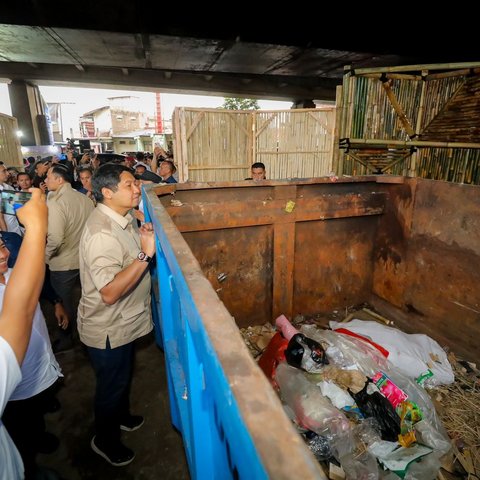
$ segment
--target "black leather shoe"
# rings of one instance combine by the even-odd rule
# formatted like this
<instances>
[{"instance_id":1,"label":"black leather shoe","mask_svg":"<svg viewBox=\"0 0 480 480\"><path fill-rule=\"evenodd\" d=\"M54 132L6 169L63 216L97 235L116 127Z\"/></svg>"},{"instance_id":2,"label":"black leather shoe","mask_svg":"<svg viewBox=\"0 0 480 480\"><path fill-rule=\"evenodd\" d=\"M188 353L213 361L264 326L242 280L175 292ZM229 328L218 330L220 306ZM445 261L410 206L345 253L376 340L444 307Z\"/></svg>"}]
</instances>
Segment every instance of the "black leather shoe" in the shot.
<instances>
[{"instance_id":1,"label":"black leather shoe","mask_svg":"<svg viewBox=\"0 0 480 480\"><path fill-rule=\"evenodd\" d=\"M131 463L135 456L134 452L119 442L113 445L106 446L102 445L97 445L95 441L96 437L94 436L91 441L91 447L93 451L102 457L113 466L125 466Z\"/></svg>"},{"instance_id":2,"label":"black leather shoe","mask_svg":"<svg viewBox=\"0 0 480 480\"><path fill-rule=\"evenodd\" d=\"M134 431L141 427L144 423L144 419L142 416L130 415L130 416L123 419L120 424L120 428L125 431Z\"/></svg>"}]
</instances>

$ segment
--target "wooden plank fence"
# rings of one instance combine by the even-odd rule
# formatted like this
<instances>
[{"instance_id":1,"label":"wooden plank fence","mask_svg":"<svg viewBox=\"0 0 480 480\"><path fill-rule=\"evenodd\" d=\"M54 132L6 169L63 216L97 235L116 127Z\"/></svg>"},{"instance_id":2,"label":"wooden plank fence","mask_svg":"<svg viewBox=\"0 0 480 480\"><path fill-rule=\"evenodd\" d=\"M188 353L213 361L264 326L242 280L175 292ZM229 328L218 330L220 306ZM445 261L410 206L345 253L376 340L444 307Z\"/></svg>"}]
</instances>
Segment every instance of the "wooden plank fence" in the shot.
<instances>
[{"instance_id":1,"label":"wooden plank fence","mask_svg":"<svg viewBox=\"0 0 480 480\"><path fill-rule=\"evenodd\" d=\"M267 179L304 178L328 175L332 169L335 129L335 107L327 107L308 109L266 111L241 111L179 107L174 110L174 154L178 166L180 181L210 182L215 181L231 181L242 180L250 176L250 165L255 162L262 162L266 165Z\"/></svg>"}]
</instances>

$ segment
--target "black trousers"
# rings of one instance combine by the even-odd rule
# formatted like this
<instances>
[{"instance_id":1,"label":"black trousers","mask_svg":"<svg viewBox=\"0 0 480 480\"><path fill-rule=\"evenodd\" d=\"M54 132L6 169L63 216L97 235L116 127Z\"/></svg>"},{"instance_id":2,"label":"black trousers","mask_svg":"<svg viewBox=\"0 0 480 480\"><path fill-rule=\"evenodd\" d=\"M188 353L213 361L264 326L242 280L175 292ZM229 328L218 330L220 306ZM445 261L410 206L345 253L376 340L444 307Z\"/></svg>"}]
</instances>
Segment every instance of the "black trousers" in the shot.
<instances>
[{"instance_id":1,"label":"black trousers","mask_svg":"<svg viewBox=\"0 0 480 480\"><path fill-rule=\"evenodd\" d=\"M72 334L75 338L77 335L77 324L76 320L77 316L77 311L81 293L79 270L75 269L76 270L58 271L50 271L50 277L51 285L62 300L63 305L69 318L69 326L66 331L59 329L59 336L71 338Z\"/></svg>"},{"instance_id":2,"label":"black trousers","mask_svg":"<svg viewBox=\"0 0 480 480\"><path fill-rule=\"evenodd\" d=\"M134 352L134 342L115 348L111 348L107 338L106 349L87 347L88 352L96 375L96 388L94 405L95 415L96 443L110 445L120 441L120 427L121 421L130 415L130 409L129 396L133 370Z\"/></svg>"}]
</instances>

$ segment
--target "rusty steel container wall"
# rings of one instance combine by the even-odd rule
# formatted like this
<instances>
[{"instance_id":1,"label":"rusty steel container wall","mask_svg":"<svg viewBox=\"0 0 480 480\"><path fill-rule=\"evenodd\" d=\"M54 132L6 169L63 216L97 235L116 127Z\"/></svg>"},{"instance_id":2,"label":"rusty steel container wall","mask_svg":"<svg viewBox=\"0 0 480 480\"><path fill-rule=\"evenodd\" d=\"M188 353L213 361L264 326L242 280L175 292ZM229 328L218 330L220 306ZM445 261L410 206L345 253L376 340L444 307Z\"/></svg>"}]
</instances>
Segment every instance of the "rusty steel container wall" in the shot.
<instances>
[{"instance_id":1,"label":"rusty steel container wall","mask_svg":"<svg viewBox=\"0 0 480 480\"><path fill-rule=\"evenodd\" d=\"M153 308L157 310L157 333L165 352L172 421L182 434L192 478L222 478L323 479L327 478L285 414L279 400L267 380L250 355L234 321L203 273L196 258L156 195L157 188L147 187L144 191L146 217L153 220L156 238L157 259L153 276L155 284ZM163 187L166 193L170 187Z\"/></svg>"},{"instance_id":2,"label":"rusty steel container wall","mask_svg":"<svg viewBox=\"0 0 480 480\"><path fill-rule=\"evenodd\" d=\"M409 315L399 315L394 319L402 329L410 333L426 333L465 358L475 362L480 361L478 342L480 331L480 225L478 213L480 209L480 187L423 179L405 179L404 184L385 184L384 188L389 190L389 200L385 213L379 220L375 249L373 294L390 303L374 304L388 315L399 314L390 307L393 306Z\"/></svg>"},{"instance_id":3,"label":"rusty steel container wall","mask_svg":"<svg viewBox=\"0 0 480 480\"><path fill-rule=\"evenodd\" d=\"M227 182L211 184L179 184L172 188L157 187L160 199L201 265L202 270L237 323L241 327L270 322L279 315L313 314L364 302L369 298L372 287L374 242L378 215L383 212L388 194L378 188L375 177L364 177L360 179L346 179L333 183L328 178L305 180L251 182ZM175 198L182 206L171 206L169 191L175 192Z\"/></svg>"}]
</instances>

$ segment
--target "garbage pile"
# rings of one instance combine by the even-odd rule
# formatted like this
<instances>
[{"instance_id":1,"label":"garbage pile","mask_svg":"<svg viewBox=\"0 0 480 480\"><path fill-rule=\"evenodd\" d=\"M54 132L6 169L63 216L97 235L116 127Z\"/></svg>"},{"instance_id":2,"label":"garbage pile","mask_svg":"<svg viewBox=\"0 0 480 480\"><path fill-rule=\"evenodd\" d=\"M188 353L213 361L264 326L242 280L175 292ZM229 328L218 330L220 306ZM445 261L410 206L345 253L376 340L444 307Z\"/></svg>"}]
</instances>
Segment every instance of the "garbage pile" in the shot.
<instances>
[{"instance_id":1,"label":"garbage pile","mask_svg":"<svg viewBox=\"0 0 480 480\"><path fill-rule=\"evenodd\" d=\"M283 315L276 319L276 331L269 326L263 326L263 332L243 332L250 346L254 345L259 365L279 393L287 413L297 426L318 461L344 472L346 479L390 479L425 480L436 479L441 466L451 454L452 446L447 433L425 388L443 388L454 383L454 373L445 353L435 341L424 335L409 335L380 323L353 319L346 323L330 322L330 330L320 330L314 325L303 325L298 331ZM267 345L260 355L258 344Z\"/></svg>"}]
</instances>

